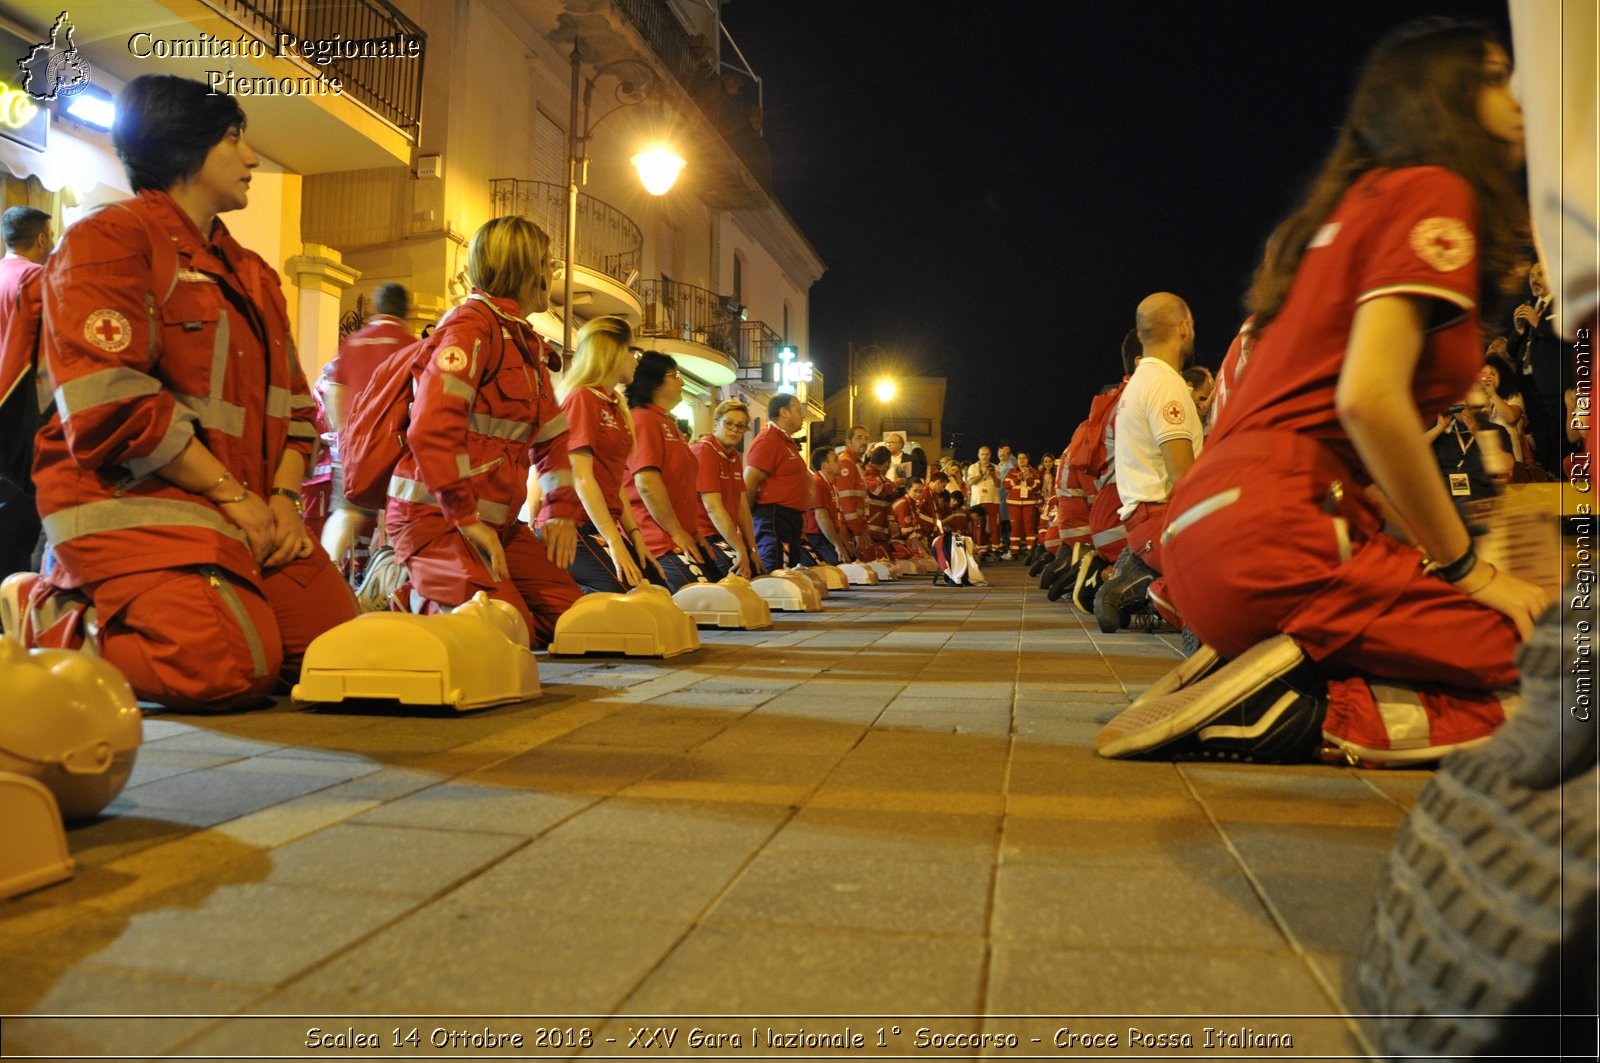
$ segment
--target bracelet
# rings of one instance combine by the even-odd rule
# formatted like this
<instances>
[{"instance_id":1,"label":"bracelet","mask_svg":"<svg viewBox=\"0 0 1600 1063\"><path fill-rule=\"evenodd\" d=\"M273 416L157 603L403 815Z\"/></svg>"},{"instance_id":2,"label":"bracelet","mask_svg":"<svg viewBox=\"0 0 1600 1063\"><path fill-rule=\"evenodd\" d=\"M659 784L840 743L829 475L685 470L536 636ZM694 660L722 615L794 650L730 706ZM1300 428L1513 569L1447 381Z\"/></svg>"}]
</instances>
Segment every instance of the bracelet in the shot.
<instances>
[{"instance_id":1,"label":"bracelet","mask_svg":"<svg viewBox=\"0 0 1600 1063\"><path fill-rule=\"evenodd\" d=\"M1456 583L1468 576L1477 564L1478 560L1474 546L1469 544L1467 550L1454 561L1448 564L1434 566L1430 573L1450 583Z\"/></svg>"},{"instance_id":2,"label":"bracelet","mask_svg":"<svg viewBox=\"0 0 1600 1063\"><path fill-rule=\"evenodd\" d=\"M1464 588L1460 588L1465 595L1472 596L1482 592L1494 581L1498 574L1498 570L1494 566L1486 564L1484 567L1488 568L1489 574L1487 578L1475 588L1468 590Z\"/></svg>"},{"instance_id":3,"label":"bracelet","mask_svg":"<svg viewBox=\"0 0 1600 1063\"><path fill-rule=\"evenodd\" d=\"M304 511L300 492L292 489L274 485L270 492L272 495L288 499L294 507L297 513L303 515Z\"/></svg>"},{"instance_id":4,"label":"bracelet","mask_svg":"<svg viewBox=\"0 0 1600 1063\"><path fill-rule=\"evenodd\" d=\"M248 498L250 493L248 488L243 488L238 496L221 500L211 500L214 504L219 506L239 503L244 501Z\"/></svg>"},{"instance_id":5,"label":"bracelet","mask_svg":"<svg viewBox=\"0 0 1600 1063\"><path fill-rule=\"evenodd\" d=\"M233 473L225 471L213 484L203 489L199 493L209 496L209 492L233 478Z\"/></svg>"}]
</instances>

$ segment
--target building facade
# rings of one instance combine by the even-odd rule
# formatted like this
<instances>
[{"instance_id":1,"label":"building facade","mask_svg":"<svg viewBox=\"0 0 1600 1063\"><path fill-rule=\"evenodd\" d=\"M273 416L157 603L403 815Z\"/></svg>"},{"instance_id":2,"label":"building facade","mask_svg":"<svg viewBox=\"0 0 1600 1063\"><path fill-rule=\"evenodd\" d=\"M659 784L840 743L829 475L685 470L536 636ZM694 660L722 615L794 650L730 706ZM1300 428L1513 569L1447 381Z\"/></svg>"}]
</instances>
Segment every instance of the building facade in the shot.
<instances>
[{"instance_id":1,"label":"building facade","mask_svg":"<svg viewBox=\"0 0 1600 1063\"><path fill-rule=\"evenodd\" d=\"M593 315L617 313L634 323L641 344L675 356L686 376L684 415L696 432L708 427L710 410L723 398L741 394L761 416L774 385L762 368L784 342L806 349L809 293L824 264L768 189L771 163L760 135L760 82L742 61L724 62L725 37L716 3L677 4L664 0L410 0L268 5L239 0L98 0L62 9L56 1L0 0L0 46L23 61L36 45L62 69L86 70L92 91L111 96L132 77L155 72L194 77L237 96L249 119L247 137L262 157L248 208L225 219L237 236L281 270L305 370L313 375L335 354L340 333L358 323L373 288L396 281L412 290L415 328L435 320L466 295L465 254L470 235L487 219L505 213L525 214L549 233L557 272L553 311L533 319L540 332L559 345L568 311L574 330ZM52 212L60 230L92 208L130 194L107 132L70 117L64 102L81 91L51 101L18 100L28 129L0 127L0 177L7 206L27 202ZM645 141L669 140L688 162L678 183L663 197L644 192L629 161ZM583 157L573 249L566 248L570 153L575 146ZM379 53L349 54L355 42L391 41ZM814 418L821 417L820 380L806 396ZM17 77L6 77L1 92L22 93ZM0 74L15 69L10 54L0 56ZM571 269L572 307L563 298Z\"/></svg>"}]
</instances>

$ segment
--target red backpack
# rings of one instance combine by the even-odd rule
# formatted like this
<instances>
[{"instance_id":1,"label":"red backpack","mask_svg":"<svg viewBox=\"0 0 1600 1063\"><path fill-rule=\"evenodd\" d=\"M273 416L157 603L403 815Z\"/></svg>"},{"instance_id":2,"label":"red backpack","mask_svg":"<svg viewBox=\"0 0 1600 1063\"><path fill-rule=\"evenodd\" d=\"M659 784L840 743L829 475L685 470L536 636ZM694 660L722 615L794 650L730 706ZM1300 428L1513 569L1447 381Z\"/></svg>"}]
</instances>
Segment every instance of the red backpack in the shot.
<instances>
[{"instance_id":1,"label":"red backpack","mask_svg":"<svg viewBox=\"0 0 1600 1063\"><path fill-rule=\"evenodd\" d=\"M339 431L339 454L345 499L365 509L382 509L386 504L389 482L399 461L408 447L406 437L416 382L436 346L434 335L398 349L385 359L347 405L344 424ZM504 344L492 371L479 382L480 388L494 379L504 360ZM499 334L499 325L490 310L480 307Z\"/></svg>"},{"instance_id":2,"label":"red backpack","mask_svg":"<svg viewBox=\"0 0 1600 1063\"><path fill-rule=\"evenodd\" d=\"M1089 415L1074 433L1068 449L1067 466L1087 475L1088 480L1097 481L1105 471L1111 459L1107 449L1107 429L1113 420L1122 392L1127 385L1125 381L1113 390L1093 398Z\"/></svg>"}]
</instances>

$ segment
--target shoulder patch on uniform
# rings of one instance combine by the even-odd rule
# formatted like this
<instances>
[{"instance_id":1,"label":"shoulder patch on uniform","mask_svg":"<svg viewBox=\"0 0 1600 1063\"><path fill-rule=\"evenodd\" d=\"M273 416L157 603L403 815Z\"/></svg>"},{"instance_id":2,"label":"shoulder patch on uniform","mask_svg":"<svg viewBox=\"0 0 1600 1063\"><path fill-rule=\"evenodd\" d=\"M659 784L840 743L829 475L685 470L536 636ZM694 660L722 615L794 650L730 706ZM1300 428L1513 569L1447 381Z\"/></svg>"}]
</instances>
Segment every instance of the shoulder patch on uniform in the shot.
<instances>
[{"instance_id":1,"label":"shoulder patch on uniform","mask_svg":"<svg viewBox=\"0 0 1600 1063\"><path fill-rule=\"evenodd\" d=\"M1173 400L1164 405L1162 411L1164 419L1173 425L1185 423L1186 413L1180 401Z\"/></svg>"},{"instance_id":2,"label":"shoulder patch on uniform","mask_svg":"<svg viewBox=\"0 0 1600 1063\"><path fill-rule=\"evenodd\" d=\"M461 347L452 345L440 349L435 360L437 365L441 370L452 373L459 372L466 368L468 364L468 359L466 353Z\"/></svg>"},{"instance_id":3,"label":"shoulder patch on uniform","mask_svg":"<svg viewBox=\"0 0 1600 1063\"><path fill-rule=\"evenodd\" d=\"M85 338L92 344L102 350L113 353L119 352L127 348L131 342L132 334L131 326L128 319L118 311L107 308L93 311L87 316L83 330Z\"/></svg>"},{"instance_id":4,"label":"shoulder patch on uniform","mask_svg":"<svg viewBox=\"0 0 1600 1063\"><path fill-rule=\"evenodd\" d=\"M1418 221L1411 231L1409 239L1412 250L1426 263L1439 272L1452 272L1470 263L1475 254L1475 242L1472 233L1463 221L1452 217L1433 217Z\"/></svg>"},{"instance_id":5,"label":"shoulder patch on uniform","mask_svg":"<svg viewBox=\"0 0 1600 1063\"><path fill-rule=\"evenodd\" d=\"M1333 243L1341 227L1341 222L1329 222L1320 227L1307 245L1307 250L1329 246Z\"/></svg>"}]
</instances>

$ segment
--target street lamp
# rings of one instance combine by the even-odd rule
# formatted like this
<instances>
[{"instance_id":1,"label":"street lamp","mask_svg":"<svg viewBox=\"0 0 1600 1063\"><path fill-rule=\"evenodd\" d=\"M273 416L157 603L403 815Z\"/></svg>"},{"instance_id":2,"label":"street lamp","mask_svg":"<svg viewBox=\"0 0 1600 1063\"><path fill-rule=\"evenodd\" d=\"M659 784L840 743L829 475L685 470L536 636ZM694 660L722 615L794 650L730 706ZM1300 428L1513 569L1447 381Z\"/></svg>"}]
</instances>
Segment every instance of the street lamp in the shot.
<instances>
[{"instance_id":1,"label":"street lamp","mask_svg":"<svg viewBox=\"0 0 1600 1063\"><path fill-rule=\"evenodd\" d=\"M880 403L887 403L893 399L896 393L896 384L891 380L885 378L879 380L875 386L874 393Z\"/></svg>"},{"instance_id":2,"label":"street lamp","mask_svg":"<svg viewBox=\"0 0 1600 1063\"><path fill-rule=\"evenodd\" d=\"M633 58L620 59L600 66L585 80L582 75L581 42L575 39L570 59L571 73L568 149L569 179L564 235L565 247L563 325L563 357L569 357L572 346L574 297L573 282L575 267L579 189L587 180L587 147L595 128L618 109L645 101L658 79L654 71L641 60ZM656 142L634 156L631 161L638 171L642 184L651 195L661 196L669 191L685 164L683 158L668 145ZM591 122L592 97L598 79L615 68L627 64L638 66L647 76L644 89L629 81L622 81L616 90L617 106ZM580 88L582 101L582 121L580 125Z\"/></svg>"},{"instance_id":3,"label":"street lamp","mask_svg":"<svg viewBox=\"0 0 1600 1063\"><path fill-rule=\"evenodd\" d=\"M870 352L881 356L884 352L881 347L875 344L866 345L859 349L854 347L853 342L847 341L848 351L847 385L848 407L848 422L845 428L847 433L856 423L854 412L857 392L856 375L856 360L858 355L865 355Z\"/></svg>"}]
</instances>

